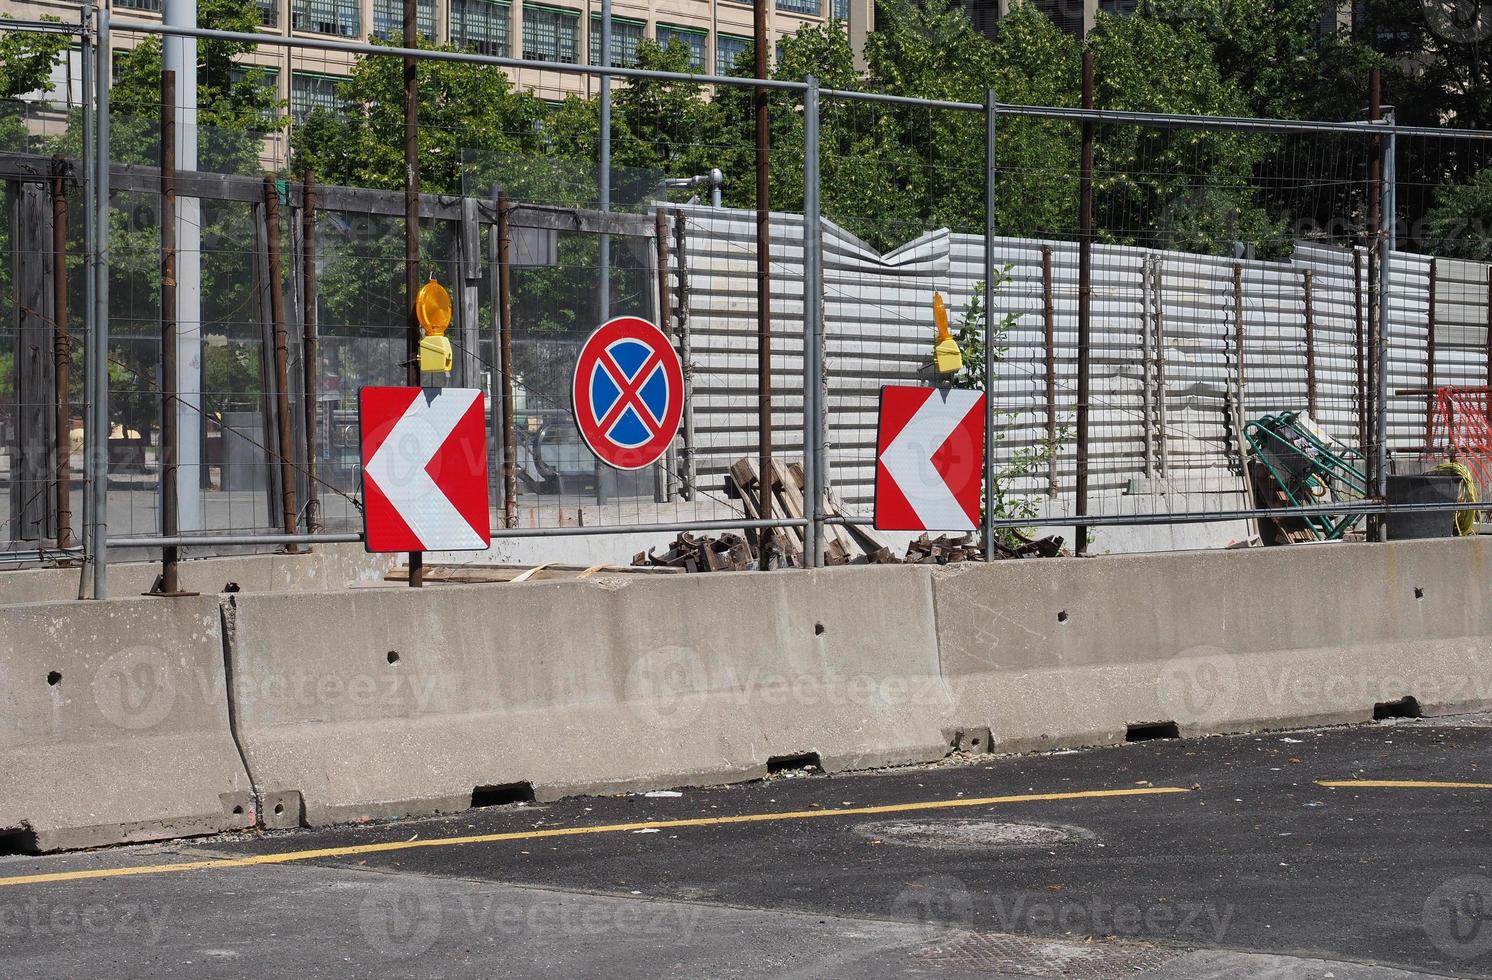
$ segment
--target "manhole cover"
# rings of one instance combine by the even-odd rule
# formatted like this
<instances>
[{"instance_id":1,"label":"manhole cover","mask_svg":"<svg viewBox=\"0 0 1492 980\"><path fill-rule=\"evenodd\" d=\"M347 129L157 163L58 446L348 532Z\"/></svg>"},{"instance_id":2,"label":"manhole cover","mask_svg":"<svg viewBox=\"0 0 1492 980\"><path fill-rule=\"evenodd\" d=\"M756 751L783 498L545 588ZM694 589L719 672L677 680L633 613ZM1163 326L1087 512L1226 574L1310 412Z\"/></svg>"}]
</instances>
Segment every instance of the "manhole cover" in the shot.
<instances>
[{"instance_id":1,"label":"manhole cover","mask_svg":"<svg viewBox=\"0 0 1492 980\"><path fill-rule=\"evenodd\" d=\"M1041 977L1063 977L1069 980L1106 980L1160 968L1180 957L1182 950L1102 941L1086 942L1041 937L983 933L967 933L912 950L911 959L946 969Z\"/></svg>"},{"instance_id":2,"label":"manhole cover","mask_svg":"<svg viewBox=\"0 0 1492 980\"><path fill-rule=\"evenodd\" d=\"M979 819L933 821L893 820L867 822L854 826L855 833L888 843L915 846L951 848L1045 848L1063 844L1093 841L1097 836L1087 829L1068 825L1019 821L1002 821Z\"/></svg>"}]
</instances>

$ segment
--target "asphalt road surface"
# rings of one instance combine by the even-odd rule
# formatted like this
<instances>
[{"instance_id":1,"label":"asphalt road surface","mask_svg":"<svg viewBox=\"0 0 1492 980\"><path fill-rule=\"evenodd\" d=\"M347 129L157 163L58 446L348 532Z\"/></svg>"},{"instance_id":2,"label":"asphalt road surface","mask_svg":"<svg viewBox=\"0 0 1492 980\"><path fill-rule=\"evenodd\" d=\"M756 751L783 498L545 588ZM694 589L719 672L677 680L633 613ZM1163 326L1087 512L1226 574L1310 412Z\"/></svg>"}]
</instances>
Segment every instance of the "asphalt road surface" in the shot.
<instances>
[{"instance_id":1,"label":"asphalt road surface","mask_svg":"<svg viewBox=\"0 0 1492 980\"><path fill-rule=\"evenodd\" d=\"M0 858L0 977L748 977L1315 977L1492 976L1492 718L1482 716L1249 736L1155 741L1104 749L1015 757L964 757L942 765L828 777L807 771L734 787L494 807L450 817L107 849L83 854Z\"/></svg>"}]
</instances>

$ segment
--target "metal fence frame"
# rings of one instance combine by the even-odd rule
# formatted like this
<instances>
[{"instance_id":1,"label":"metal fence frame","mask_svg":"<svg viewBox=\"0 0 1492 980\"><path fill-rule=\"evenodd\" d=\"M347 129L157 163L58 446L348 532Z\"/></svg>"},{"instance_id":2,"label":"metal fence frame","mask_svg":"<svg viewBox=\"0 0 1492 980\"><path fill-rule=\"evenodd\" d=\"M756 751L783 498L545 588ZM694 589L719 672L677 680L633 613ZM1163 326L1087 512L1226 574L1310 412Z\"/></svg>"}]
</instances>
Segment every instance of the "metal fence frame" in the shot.
<instances>
[{"instance_id":1,"label":"metal fence frame","mask_svg":"<svg viewBox=\"0 0 1492 980\"><path fill-rule=\"evenodd\" d=\"M1001 119L1028 118L1064 121L1080 126L1090 147L1093 127L1104 124L1274 134L1331 133L1352 135L1376 144L1382 169L1380 214L1395 215L1394 146L1399 135L1492 141L1492 132L1405 127L1388 118L1358 122L1278 120L1000 104L993 89L980 104L821 88L812 76L803 82L700 74L682 75L631 68L531 61L465 52L427 50L330 39L232 32L112 18L108 9L84 4L80 27L0 19L0 30L66 31L82 40L84 97L82 181L87 190L85 217L88 360L86 366L84 577L96 599L107 596L107 560L110 547L176 548L188 545L291 545L359 541L357 533L219 534L108 537L103 488L107 486L110 161L109 71L96 70L100 52L109 52L111 31L253 44L623 79L642 78L798 93L802 99L806 139L804 169L804 378L822 380L824 332L821 247L819 114L821 101L831 99L983 114L985 129L985 284L995 281L996 140ZM869 519L833 515L827 496L827 409L819 383L804 383L805 517L797 519L706 521L596 527L495 528L493 538L543 537L560 535L688 531L794 526L804 528L806 565L823 565L826 526L837 524L870 525ZM1372 482L1377 500L1354 504L1351 510L1377 516L1392 511L1487 510L1492 503L1386 505L1387 449L1386 431L1388 303L1379 301L1371 346L1376 363L1373 421ZM1080 543L1088 526L1197 523L1340 512L1343 505L1206 512L1087 516L1080 471L1077 519ZM1386 220L1375 232L1379 296L1388 295L1395 222ZM1031 525L1028 519L999 520L985 512L981 530L986 557L994 557L997 530ZM994 446L985 439L984 479L994 481ZM1087 411L1079 372L1079 453L1082 460L1081 420ZM1091 245L1091 225L1079 229L1079 246ZM986 427L993 430L993 399L986 399ZM991 377L992 344L985 343L986 377ZM985 315L986 341L994 317Z\"/></svg>"}]
</instances>

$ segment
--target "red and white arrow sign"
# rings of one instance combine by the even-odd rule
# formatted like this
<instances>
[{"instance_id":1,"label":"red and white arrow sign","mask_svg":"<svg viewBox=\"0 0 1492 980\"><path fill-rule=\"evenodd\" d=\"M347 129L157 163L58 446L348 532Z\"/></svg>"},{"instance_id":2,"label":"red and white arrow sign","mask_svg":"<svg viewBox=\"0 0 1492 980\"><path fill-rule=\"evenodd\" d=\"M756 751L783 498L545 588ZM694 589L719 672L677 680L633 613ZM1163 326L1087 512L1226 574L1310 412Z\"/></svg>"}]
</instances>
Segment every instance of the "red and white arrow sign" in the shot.
<instances>
[{"instance_id":1,"label":"red and white arrow sign","mask_svg":"<svg viewBox=\"0 0 1492 980\"><path fill-rule=\"evenodd\" d=\"M887 386L881 391L874 511L874 526L880 530L967 531L979 526L985 431L985 395L979 391Z\"/></svg>"},{"instance_id":2,"label":"red and white arrow sign","mask_svg":"<svg viewBox=\"0 0 1492 980\"><path fill-rule=\"evenodd\" d=\"M479 389L392 387L364 387L359 394L366 549L372 552L486 549L490 540L484 395Z\"/></svg>"}]
</instances>

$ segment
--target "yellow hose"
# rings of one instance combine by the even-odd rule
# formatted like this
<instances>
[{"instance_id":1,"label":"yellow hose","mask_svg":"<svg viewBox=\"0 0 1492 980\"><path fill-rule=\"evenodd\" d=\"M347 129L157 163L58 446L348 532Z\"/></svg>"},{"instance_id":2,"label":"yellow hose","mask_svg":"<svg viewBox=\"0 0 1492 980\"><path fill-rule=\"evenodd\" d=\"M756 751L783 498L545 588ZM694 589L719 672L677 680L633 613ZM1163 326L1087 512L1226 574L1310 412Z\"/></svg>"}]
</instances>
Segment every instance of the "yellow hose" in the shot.
<instances>
[{"instance_id":1,"label":"yellow hose","mask_svg":"<svg viewBox=\"0 0 1492 980\"><path fill-rule=\"evenodd\" d=\"M1477 487L1471 470L1459 462L1445 461L1426 471L1432 475L1453 475L1459 477L1460 487L1458 502L1465 503L1478 503ZM1477 510L1461 510L1456 513L1455 524L1457 534L1461 536L1476 534Z\"/></svg>"}]
</instances>

